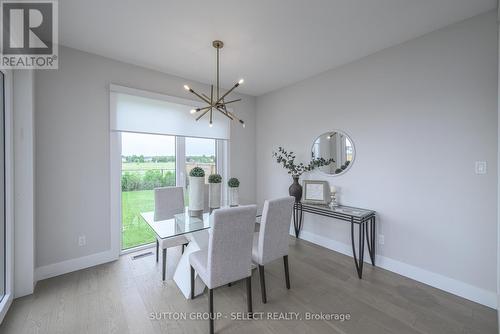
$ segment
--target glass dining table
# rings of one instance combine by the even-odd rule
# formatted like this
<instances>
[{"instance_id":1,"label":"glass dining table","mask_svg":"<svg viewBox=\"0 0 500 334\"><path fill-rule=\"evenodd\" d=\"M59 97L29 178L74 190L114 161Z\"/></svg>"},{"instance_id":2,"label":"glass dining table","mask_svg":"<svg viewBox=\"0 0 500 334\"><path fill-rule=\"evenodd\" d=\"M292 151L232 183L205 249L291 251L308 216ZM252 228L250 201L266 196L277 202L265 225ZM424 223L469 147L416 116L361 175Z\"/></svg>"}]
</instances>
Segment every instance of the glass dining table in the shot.
<instances>
[{"instance_id":1,"label":"glass dining table","mask_svg":"<svg viewBox=\"0 0 500 334\"><path fill-rule=\"evenodd\" d=\"M167 278L174 280L186 299L190 299L190 274L189 255L199 250L208 248L208 231L211 226L212 217L209 213L205 213L201 216L191 217L186 210L185 212L174 216L174 218L163 220L155 220L154 211L144 212L140 214L142 218L151 228L160 240L178 237L179 236L185 236L189 242L187 246L182 253L179 247L175 247L169 248L167 258L167 268L175 268L172 276L172 270L167 270ZM195 296L203 293L205 286L199 277L195 277ZM258 208L256 219L257 221L261 216L262 208Z\"/></svg>"}]
</instances>

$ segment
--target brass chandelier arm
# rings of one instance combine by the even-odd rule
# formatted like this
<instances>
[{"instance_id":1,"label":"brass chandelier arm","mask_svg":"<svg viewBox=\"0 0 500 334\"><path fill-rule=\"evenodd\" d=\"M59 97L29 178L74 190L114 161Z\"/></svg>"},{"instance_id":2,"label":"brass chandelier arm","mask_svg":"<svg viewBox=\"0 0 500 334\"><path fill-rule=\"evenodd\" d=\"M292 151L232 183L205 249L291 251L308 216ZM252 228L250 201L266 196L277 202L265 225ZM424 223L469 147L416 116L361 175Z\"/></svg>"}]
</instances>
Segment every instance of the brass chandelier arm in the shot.
<instances>
[{"instance_id":1,"label":"brass chandelier arm","mask_svg":"<svg viewBox=\"0 0 500 334\"><path fill-rule=\"evenodd\" d=\"M201 108L197 108L195 109L197 113L198 112L203 111L212 107L213 106L206 106L208 107Z\"/></svg>"},{"instance_id":2,"label":"brass chandelier arm","mask_svg":"<svg viewBox=\"0 0 500 334\"><path fill-rule=\"evenodd\" d=\"M227 113L226 111L220 108L218 108L216 109L220 112L225 116L228 117L231 121L235 119L228 114Z\"/></svg>"},{"instance_id":3,"label":"brass chandelier arm","mask_svg":"<svg viewBox=\"0 0 500 334\"><path fill-rule=\"evenodd\" d=\"M237 121L243 125L244 125L244 121L238 118L237 118L235 114L228 111L228 114L235 118Z\"/></svg>"},{"instance_id":4,"label":"brass chandelier arm","mask_svg":"<svg viewBox=\"0 0 500 334\"><path fill-rule=\"evenodd\" d=\"M212 107L210 107L206 110L196 118L196 122L197 121L210 111Z\"/></svg>"},{"instance_id":5,"label":"brass chandelier arm","mask_svg":"<svg viewBox=\"0 0 500 334\"><path fill-rule=\"evenodd\" d=\"M239 99L232 100L230 101L224 102L221 104L225 105L241 101L242 100L240 97Z\"/></svg>"},{"instance_id":6,"label":"brass chandelier arm","mask_svg":"<svg viewBox=\"0 0 500 334\"><path fill-rule=\"evenodd\" d=\"M221 101L236 88L239 86L239 83L236 83L233 87L224 94L217 100L216 104L219 104L220 102Z\"/></svg>"},{"instance_id":7,"label":"brass chandelier arm","mask_svg":"<svg viewBox=\"0 0 500 334\"><path fill-rule=\"evenodd\" d=\"M205 102L211 105L211 102L207 99L205 98L201 95L196 92L191 88L189 88L189 91L196 96Z\"/></svg>"}]
</instances>

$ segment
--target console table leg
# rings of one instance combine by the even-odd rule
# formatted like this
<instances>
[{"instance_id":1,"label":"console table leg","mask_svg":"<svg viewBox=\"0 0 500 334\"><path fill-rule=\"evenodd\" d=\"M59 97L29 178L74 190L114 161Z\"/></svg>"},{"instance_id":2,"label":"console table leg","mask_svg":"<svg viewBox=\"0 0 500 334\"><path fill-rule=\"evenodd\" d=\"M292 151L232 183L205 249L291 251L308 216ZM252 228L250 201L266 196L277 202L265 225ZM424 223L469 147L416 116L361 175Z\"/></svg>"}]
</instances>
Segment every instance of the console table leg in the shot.
<instances>
[{"instance_id":1,"label":"console table leg","mask_svg":"<svg viewBox=\"0 0 500 334\"><path fill-rule=\"evenodd\" d=\"M376 254L375 250L376 248L376 229L375 231L376 225L376 219L374 216L371 220L371 229L372 247L372 265L375 266Z\"/></svg>"},{"instance_id":2,"label":"console table leg","mask_svg":"<svg viewBox=\"0 0 500 334\"><path fill-rule=\"evenodd\" d=\"M375 241L376 243L375 236L375 217L371 218L366 222L365 221L365 226L366 240L372 265L374 266L375 264Z\"/></svg>"},{"instance_id":3,"label":"console table leg","mask_svg":"<svg viewBox=\"0 0 500 334\"><path fill-rule=\"evenodd\" d=\"M360 254L359 263L359 278L362 278L363 269L364 261L364 256L365 246L364 248L365 235L364 222L361 222L359 226L359 250Z\"/></svg>"},{"instance_id":4,"label":"console table leg","mask_svg":"<svg viewBox=\"0 0 500 334\"><path fill-rule=\"evenodd\" d=\"M300 208L300 204L295 204L293 210L293 219L294 227L296 238L298 238L302 226L303 212L301 206Z\"/></svg>"},{"instance_id":5,"label":"console table leg","mask_svg":"<svg viewBox=\"0 0 500 334\"><path fill-rule=\"evenodd\" d=\"M354 231L354 227L355 223L353 218L351 218L351 238L353 254L353 257L358 276L360 280L362 277L363 266L364 258L364 230L365 230L363 221L358 225L358 253L359 257L357 256L356 251Z\"/></svg>"}]
</instances>

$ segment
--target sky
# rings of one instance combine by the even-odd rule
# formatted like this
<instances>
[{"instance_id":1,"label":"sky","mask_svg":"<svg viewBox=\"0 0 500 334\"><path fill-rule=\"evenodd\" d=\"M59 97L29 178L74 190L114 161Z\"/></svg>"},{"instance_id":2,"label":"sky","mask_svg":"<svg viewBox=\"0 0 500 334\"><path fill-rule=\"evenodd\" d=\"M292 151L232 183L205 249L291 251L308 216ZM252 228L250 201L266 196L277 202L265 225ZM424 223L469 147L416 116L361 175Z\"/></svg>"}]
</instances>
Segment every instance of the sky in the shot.
<instances>
[{"instance_id":1,"label":"sky","mask_svg":"<svg viewBox=\"0 0 500 334\"><path fill-rule=\"evenodd\" d=\"M122 155L125 156L133 155L156 156L171 156L175 155L175 136L156 135L122 132ZM215 155L215 140L211 139L191 138L186 138L186 155L189 156Z\"/></svg>"}]
</instances>

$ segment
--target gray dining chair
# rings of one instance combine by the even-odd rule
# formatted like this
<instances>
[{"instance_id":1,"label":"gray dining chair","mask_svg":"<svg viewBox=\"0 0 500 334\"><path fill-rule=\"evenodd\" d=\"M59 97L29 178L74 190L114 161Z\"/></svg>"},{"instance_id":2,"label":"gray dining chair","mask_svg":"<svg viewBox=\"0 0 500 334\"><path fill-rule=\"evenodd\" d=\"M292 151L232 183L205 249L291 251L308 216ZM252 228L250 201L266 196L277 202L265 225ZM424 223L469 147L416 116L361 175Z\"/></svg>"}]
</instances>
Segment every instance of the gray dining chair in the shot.
<instances>
[{"instance_id":1,"label":"gray dining chair","mask_svg":"<svg viewBox=\"0 0 500 334\"><path fill-rule=\"evenodd\" d=\"M155 204L154 217L155 221L171 219L177 214L184 213L185 209L183 187L163 187L163 188L154 188L154 206ZM188 240L183 236L177 236L177 237L165 239L161 239L157 238L156 243L156 262L159 262L159 249L162 249L163 266L162 269L162 280L164 281L166 277L166 264L167 248L181 246L183 247L188 244Z\"/></svg>"},{"instance_id":2,"label":"gray dining chair","mask_svg":"<svg viewBox=\"0 0 500 334\"><path fill-rule=\"evenodd\" d=\"M285 276L286 288L290 290L290 284L288 260L289 238L289 232L292 215L292 211L295 198L290 196L272 200L266 200L264 204L259 232L254 233L252 252L252 261L258 265L261 286L262 302L267 303L266 289L265 284L264 265L283 257Z\"/></svg>"},{"instance_id":3,"label":"gray dining chair","mask_svg":"<svg viewBox=\"0 0 500 334\"><path fill-rule=\"evenodd\" d=\"M191 298L194 298L195 272L199 275L202 281L207 285L209 294L210 334L214 333L214 324L213 289L242 279L246 279L247 296L247 307L250 318L252 314L251 275L251 266L252 260L251 255L253 234L254 230L256 213L257 209L255 205L249 205L239 207L218 209L214 210L211 217L212 221L212 227L209 231L209 238L208 249L198 251L190 254L189 258L189 262L191 266Z\"/></svg>"}]
</instances>

